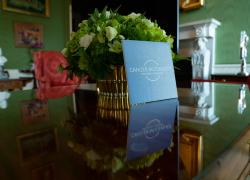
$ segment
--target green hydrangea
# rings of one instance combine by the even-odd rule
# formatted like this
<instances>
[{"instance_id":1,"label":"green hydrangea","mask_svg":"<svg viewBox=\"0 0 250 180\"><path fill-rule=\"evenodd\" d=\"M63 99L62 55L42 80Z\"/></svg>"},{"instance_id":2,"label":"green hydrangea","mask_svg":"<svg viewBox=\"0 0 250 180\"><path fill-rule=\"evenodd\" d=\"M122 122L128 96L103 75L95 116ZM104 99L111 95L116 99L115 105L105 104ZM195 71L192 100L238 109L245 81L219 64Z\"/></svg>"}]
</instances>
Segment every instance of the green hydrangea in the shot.
<instances>
[{"instance_id":1,"label":"green hydrangea","mask_svg":"<svg viewBox=\"0 0 250 180\"><path fill-rule=\"evenodd\" d=\"M69 65L67 69L71 75L74 74L79 76L88 75L96 79L101 79L106 77L113 69L114 65L123 65L122 47L121 42L123 39L136 40L142 40L164 42L169 42L172 48L173 40L172 35L166 35L166 32L158 26L157 22L153 22L145 17L144 15L134 12L128 15L121 15L116 11L108 11L106 7L100 13L97 9L89 16L88 20L84 20L79 24L79 28L77 32L72 33L71 40L67 42L66 46L62 52L67 58Z\"/></svg>"}]
</instances>

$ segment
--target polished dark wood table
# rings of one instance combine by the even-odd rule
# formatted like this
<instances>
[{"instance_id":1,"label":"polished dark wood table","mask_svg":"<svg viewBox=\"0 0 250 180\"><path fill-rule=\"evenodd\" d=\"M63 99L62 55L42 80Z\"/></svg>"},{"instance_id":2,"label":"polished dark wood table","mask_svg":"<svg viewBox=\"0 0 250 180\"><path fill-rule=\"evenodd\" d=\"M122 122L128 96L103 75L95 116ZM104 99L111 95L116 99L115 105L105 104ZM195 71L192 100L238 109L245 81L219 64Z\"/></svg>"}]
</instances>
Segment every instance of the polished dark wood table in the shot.
<instances>
[{"instance_id":1,"label":"polished dark wood table","mask_svg":"<svg viewBox=\"0 0 250 180\"><path fill-rule=\"evenodd\" d=\"M250 94L247 86L241 84L205 82L197 82L190 88L178 88L178 99L174 103L179 101L179 118L169 118L173 100L161 102L142 108L140 106L132 110L139 124L153 113L167 118L166 125L154 120L146 125L143 130L131 134L130 127L125 127L118 124L101 120L96 117L96 92L92 90L77 90L75 95L78 115L72 114L63 120L52 117L41 125L36 124L25 126L21 122L14 122L13 115L15 105L11 101L20 99L19 92L13 91L9 105L6 109L0 109L0 179L19 179L23 180L36 179L77 179L170 179L236 179L246 174L244 170L248 165L249 147L247 143L249 138L250 108ZM140 139L128 147L129 137L139 137L144 134L147 140ZM137 153L136 157L132 155L128 157L130 147ZM151 137L161 137L153 142ZM20 113L14 116L22 118Z\"/></svg>"},{"instance_id":2,"label":"polished dark wood table","mask_svg":"<svg viewBox=\"0 0 250 180\"><path fill-rule=\"evenodd\" d=\"M212 74L211 76L211 80L219 81L224 82L226 82L231 83L229 82L238 83L236 82L241 83L246 83L248 82L248 78L250 77L246 76L233 74Z\"/></svg>"}]
</instances>

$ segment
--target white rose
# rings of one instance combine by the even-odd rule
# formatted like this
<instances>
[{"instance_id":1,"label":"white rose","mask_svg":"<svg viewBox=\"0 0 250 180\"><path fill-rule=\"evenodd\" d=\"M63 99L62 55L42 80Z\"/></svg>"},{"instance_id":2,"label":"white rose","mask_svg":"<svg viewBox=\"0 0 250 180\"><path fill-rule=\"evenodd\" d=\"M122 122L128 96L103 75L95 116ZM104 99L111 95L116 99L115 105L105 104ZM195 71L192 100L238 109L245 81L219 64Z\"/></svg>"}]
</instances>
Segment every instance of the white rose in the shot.
<instances>
[{"instance_id":1,"label":"white rose","mask_svg":"<svg viewBox=\"0 0 250 180\"><path fill-rule=\"evenodd\" d=\"M122 46L120 41L115 40L113 43L108 43L110 53L111 52L118 53L118 54L122 52Z\"/></svg>"},{"instance_id":2,"label":"white rose","mask_svg":"<svg viewBox=\"0 0 250 180\"><path fill-rule=\"evenodd\" d=\"M84 20L80 23L84 24L87 24L88 20Z\"/></svg>"},{"instance_id":3,"label":"white rose","mask_svg":"<svg viewBox=\"0 0 250 180\"><path fill-rule=\"evenodd\" d=\"M166 38L167 34L166 36L166 31L164 30L162 30L163 37L164 35Z\"/></svg>"},{"instance_id":4,"label":"white rose","mask_svg":"<svg viewBox=\"0 0 250 180\"><path fill-rule=\"evenodd\" d=\"M132 13L128 15L128 18L134 19L142 15L140 13L136 13L132 12Z\"/></svg>"},{"instance_id":5,"label":"white rose","mask_svg":"<svg viewBox=\"0 0 250 180\"><path fill-rule=\"evenodd\" d=\"M111 13L109 12L111 11L106 11L106 17L109 18Z\"/></svg>"},{"instance_id":6,"label":"white rose","mask_svg":"<svg viewBox=\"0 0 250 180\"><path fill-rule=\"evenodd\" d=\"M78 28L79 27L83 24L87 25L88 24L88 20L83 20L82 22L78 24Z\"/></svg>"},{"instance_id":7,"label":"white rose","mask_svg":"<svg viewBox=\"0 0 250 180\"><path fill-rule=\"evenodd\" d=\"M119 35L119 37L122 41L123 40L126 38L122 35Z\"/></svg>"},{"instance_id":8,"label":"white rose","mask_svg":"<svg viewBox=\"0 0 250 180\"><path fill-rule=\"evenodd\" d=\"M87 34L80 38L79 45L80 43L80 47L84 47L86 50L88 48L92 41L95 35L94 33L89 33L91 34Z\"/></svg>"},{"instance_id":9,"label":"white rose","mask_svg":"<svg viewBox=\"0 0 250 180\"><path fill-rule=\"evenodd\" d=\"M154 25L154 23L147 19L142 19L142 22L148 26L149 27L153 27Z\"/></svg>"},{"instance_id":10,"label":"white rose","mask_svg":"<svg viewBox=\"0 0 250 180\"><path fill-rule=\"evenodd\" d=\"M66 58L67 56L67 48L64 48L61 52Z\"/></svg>"},{"instance_id":11,"label":"white rose","mask_svg":"<svg viewBox=\"0 0 250 180\"><path fill-rule=\"evenodd\" d=\"M116 36L118 32L117 31L116 29L110 26L109 26L105 28L106 34L106 38L107 36L108 41L112 41Z\"/></svg>"},{"instance_id":12,"label":"white rose","mask_svg":"<svg viewBox=\"0 0 250 180\"><path fill-rule=\"evenodd\" d=\"M101 30L100 26L97 26L97 31L100 32Z\"/></svg>"}]
</instances>

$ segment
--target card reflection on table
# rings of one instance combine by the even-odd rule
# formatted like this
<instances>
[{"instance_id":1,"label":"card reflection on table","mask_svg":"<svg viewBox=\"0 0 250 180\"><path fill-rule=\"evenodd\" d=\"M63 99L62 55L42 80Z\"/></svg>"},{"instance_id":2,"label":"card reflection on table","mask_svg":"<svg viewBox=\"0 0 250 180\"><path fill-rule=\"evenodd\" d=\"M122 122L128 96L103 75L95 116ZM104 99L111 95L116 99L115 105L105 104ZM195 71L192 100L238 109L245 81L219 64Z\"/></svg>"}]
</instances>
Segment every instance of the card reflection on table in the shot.
<instances>
[{"instance_id":1,"label":"card reflection on table","mask_svg":"<svg viewBox=\"0 0 250 180\"><path fill-rule=\"evenodd\" d=\"M173 130L174 122L177 117L177 113L178 101L177 99L171 99L167 100L159 101L133 106L131 107L130 112L130 116L128 132L127 147L127 160L131 160L136 158L141 157L154 152L168 148L171 143L172 139Z\"/></svg>"}]
</instances>

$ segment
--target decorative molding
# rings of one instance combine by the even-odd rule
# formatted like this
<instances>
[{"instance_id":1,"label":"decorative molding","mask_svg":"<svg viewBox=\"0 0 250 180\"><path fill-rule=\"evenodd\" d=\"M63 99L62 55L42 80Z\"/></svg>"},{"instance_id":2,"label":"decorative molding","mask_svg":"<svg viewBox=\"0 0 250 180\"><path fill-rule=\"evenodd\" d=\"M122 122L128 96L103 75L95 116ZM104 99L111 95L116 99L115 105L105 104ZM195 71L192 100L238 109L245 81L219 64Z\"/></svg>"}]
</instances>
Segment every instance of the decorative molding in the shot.
<instances>
[{"instance_id":1,"label":"decorative molding","mask_svg":"<svg viewBox=\"0 0 250 180\"><path fill-rule=\"evenodd\" d=\"M193 77L208 79L212 76L210 75L215 72L215 51L216 33L216 29L222 24L214 18L198 21L194 21L189 23L181 24L180 27L180 34L179 38L180 42L180 49L179 53L184 56L189 57L195 58L192 62L193 70ZM197 123L212 125L220 119L215 115L214 106L214 86L210 84L206 84L198 84L203 89L195 89L195 86L188 90L189 96L184 96L180 94L184 100L184 104L180 104L180 120L185 121ZM201 66L202 62L207 62L206 67L205 65ZM203 44L203 50L201 47L201 41ZM197 76L194 77L194 75L198 72ZM195 45L198 46L198 48L195 48ZM196 66L195 62L198 61ZM186 99L189 97L191 99ZM205 104L204 106L201 104ZM206 74L206 76L203 75Z\"/></svg>"},{"instance_id":2,"label":"decorative molding","mask_svg":"<svg viewBox=\"0 0 250 180\"><path fill-rule=\"evenodd\" d=\"M213 18L209 19L198 21L194 21L189 23L181 24L180 27L180 39L179 37L180 43L180 51L179 53L184 56L191 57L194 50L194 45L196 44L195 40L199 38L206 38L207 40L206 46L209 51L211 52L209 73L210 72L211 73L214 71L213 68L215 64L215 49L216 35L216 31L217 27L221 25L221 23Z\"/></svg>"},{"instance_id":3,"label":"decorative molding","mask_svg":"<svg viewBox=\"0 0 250 180\"><path fill-rule=\"evenodd\" d=\"M199 37L199 33L202 33L203 36L211 38L215 38L216 36L216 28L222 24L217 20L213 18L210 19L203 20L197 21L195 21L187 23L182 24L178 27L180 27L180 41L182 40L193 39L197 37L197 34Z\"/></svg>"}]
</instances>

